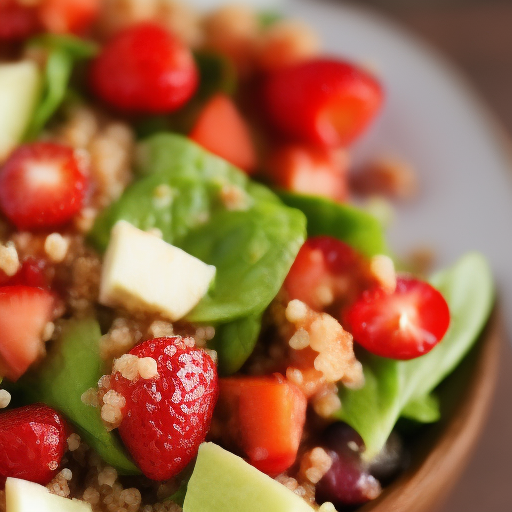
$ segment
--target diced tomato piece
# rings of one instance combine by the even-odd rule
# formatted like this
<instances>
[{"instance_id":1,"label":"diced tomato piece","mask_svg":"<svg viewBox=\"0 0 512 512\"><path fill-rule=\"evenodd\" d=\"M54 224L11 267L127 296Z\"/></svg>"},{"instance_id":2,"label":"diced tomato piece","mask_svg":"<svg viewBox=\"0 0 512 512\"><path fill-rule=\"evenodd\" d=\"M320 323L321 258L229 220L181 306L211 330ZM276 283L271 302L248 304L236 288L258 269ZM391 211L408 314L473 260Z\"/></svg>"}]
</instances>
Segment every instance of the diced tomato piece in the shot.
<instances>
[{"instance_id":1,"label":"diced tomato piece","mask_svg":"<svg viewBox=\"0 0 512 512\"><path fill-rule=\"evenodd\" d=\"M267 162L266 171L269 178L276 186L299 193L323 196L340 202L347 198L347 172L348 160L344 151L335 151L318 147L290 145L278 149L271 154Z\"/></svg>"},{"instance_id":2,"label":"diced tomato piece","mask_svg":"<svg viewBox=\"0 0 512 512\"><path fill-rule=\"evenodd\" d=\"M272 122L288 136L307 143L330 147L346 146L352 142L365 130L380 108L383 98L383 91L377 80L368 73L347 62L330 59L316 59L285 68L269 76L264 89L265 107Z\"/></svg>"},{"instance_id":3,"label":"diced tomato piece","mask_svg":"<svg viewBox=\"0 0 512 512\"><path fill-rule=\"evenodd\" d=\"M361 286L365 286L364 259L348 245L332 237L324 236L319 236L308 239L301 248L284 282L284 287L288 294L290 300L297 299L305 303L314 310L321 311L332 304L341 296L359 295Z\"/></svg>"},{"instance_id":4,"label":"diced tomato piece","mask_svg":"<svg viewBox=\"0 0 512 512\"><path fill-rule=\"evenodd\" d=\"M4 487L6 478L11 477L26 480L44 485L48 484L57 472L67 447L68 428L62 416L54 410L43 404L34 404L0 413L0 488Z\"/></svg>"},{"instance_id":5,"label":"diced tomato piece","mask_svg":"<svg viewBox=\"0 0 512 512\"><path fill-rule=\"evenodd\" d=\"M47 323L52 320L55 297L48 291L33 287L19 285L0 287L0 374L15 382L44 351L44 343L42 339L42 334Z\"/></svg>"},{"instance_id":6,"label":"diced tomato piece","mask_svg":"<svg viewBox=\"0 0 512 512\"><path fill-rule=\"evenodd\" d=\"M99 14L100 6L100 0L41 0L40 9L40 16L43 24L47 31L54 33L74 33L79 34L84 32L91 24Z\"/></svg>"},{"instance_id":7,"label":"diced tomato piece","mask_svg":"<svg viewBox=\"0 0 512 512\"><path fill-rule=\"evenodd\" d=\"M17 0L0 0L0 41L22 41L39 32L42 28L40 24L38 10L36 6L23 5Z\"/></svg>"},{"instance_id":8,"label":"diced tomato piece","mask_svg":"<svg viewBox=\"0 0 512 512\"><path fill-rule=\"evenodd\" d=\"M248 127L232 100L227 95L219 94L209 100L200 115L190 134L190 138L209 151L217 155L250 174L256 169L256 155L255 150Z\"/></svg>"},{"instance_id":9,"label":"diced tomato piece","mask_svg":"<svg viewBox=\"0 0 512 512\"><path fill-rule=\"evenodd\" d=\"M87 182L79 161L72 148L54 143L39 142L19 147L13 152L0 170L0 206L6 216L20 229L35 229L59 227L69 221L81 209Z\"/></svg>"},{"instance_id":10,"label":"diced tomato piece","mask_svg":"<svg viewBox=\"0 0 512 512\"><path fill-rule=\"evenodd\" d=\"M250 463L260 470L270 475L276 475L288 469L295 461L304 426L307 401L303 393L294 385L287 381L280 375L269 377L237 377L220 379L219 412L229 418L227 427Z\"/></svg>"},{"instance_id":11,"label":"diced tomato piece","mask_svg":"<svg viewBox=\"0 0 512 512\"><path fill-rule=\"evenodd\" d=\"M359 299L348 310L345 317L354 340L371 352L377 355L394 359L408 360L429 353L442 339L450 325L450 314L448 306L441 293L427 283L408 277L398 277L395 292L390 294L380 288L365 291Z\"/></svg>"},{"instance_id":12,"label":"diced tomato piece","mask_svg":"<svg viewBox=\"0 0 512 512\"><path fill-rule=\"evenodd\" d=\"M180 108L193 96L198 84L198 71L191 51L175 36L157 23L144 22L128 27L120 32L104 46L102 51L93 63L90 76L92 89L99 97L112 106L123 111L141 113L170 113Z\"/></svg>"}]
</instances>

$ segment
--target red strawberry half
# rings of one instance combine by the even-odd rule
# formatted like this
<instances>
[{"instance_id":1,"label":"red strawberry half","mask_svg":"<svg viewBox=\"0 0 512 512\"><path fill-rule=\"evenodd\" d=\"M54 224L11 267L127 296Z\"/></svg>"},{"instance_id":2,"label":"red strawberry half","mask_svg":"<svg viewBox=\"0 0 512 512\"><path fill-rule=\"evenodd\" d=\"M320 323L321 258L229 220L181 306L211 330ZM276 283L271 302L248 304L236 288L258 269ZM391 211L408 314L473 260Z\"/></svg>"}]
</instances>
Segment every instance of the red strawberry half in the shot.
<instances>
[{"instance_id":1,"label":"red strawberry half","mask_svg":"<svg viewBox=\"0 0 512 512\"><path fill-rule=\"evenodd\" d=\"M43 404L34 404L0 413L0 488L3 488L7 477L23 479L44 485L48 484L56 473L66 449L67 427L62 417L54 410Z\"/></svg>"},{"instance_id":2,"label":"red strawberry half","mask_svg":"<svg viewBox=\"0 0 512 512\"><path fill-rule=\"evenodd\" d=\"M80 164L72 148L57 144L40 142L19 147L8 159L0 171L0 206L4 214L20 229L37 229L58 227L69 221L81 208L86 187L86 179L80 168Z\"/></svg>"},{"instance_id":3,"label":"red strawberry half","mask_svg":"<svg viewBox=\"0 0 512 512\"><path fill-rule=\"evenodd\" d=\"M389 294L380 288L368 290L351 306L346 315L348 327L355 340L369 351L379 356L405 360L415 358L428 353L443 337L449 327L450 315L448 306L442 295L429 284L412 278L400 277L394 293Z\"/></svg>"},{"instance_id":4,"label":"red strawberry half","mask_svg":"<svg viewBox=\"0 0 512 512\"><path fill-rule=\"evenodd\" d=\"M140 358L151 357L157 361L158 376L150 379L140 378L130 381L117 372L113 374L111 388L125 397L126 404L122 411L124 416L119 430L122 439L134 459L144 474L151 479L159 481L168 479L179 473L195 456L209 429L214 407L218 396L218 379L215 364L206 352L187 346L181 337L149 339L131 350L130 354L135 355Z\"/></svg>"},{"instance_id":5,"label":"red strawberry half","mask_svg":"<svg viewBox=\"0 0 512 512\"><path fill-rule=\"evenodd\" d=\"M52 320L55 298L50 292L39 288L17 285L0 287L0 374L13 381L17 380L33 362L37 360L44 351L44 343L42 339L42 335L45 325Z\"/></svg>"}]
</instances>

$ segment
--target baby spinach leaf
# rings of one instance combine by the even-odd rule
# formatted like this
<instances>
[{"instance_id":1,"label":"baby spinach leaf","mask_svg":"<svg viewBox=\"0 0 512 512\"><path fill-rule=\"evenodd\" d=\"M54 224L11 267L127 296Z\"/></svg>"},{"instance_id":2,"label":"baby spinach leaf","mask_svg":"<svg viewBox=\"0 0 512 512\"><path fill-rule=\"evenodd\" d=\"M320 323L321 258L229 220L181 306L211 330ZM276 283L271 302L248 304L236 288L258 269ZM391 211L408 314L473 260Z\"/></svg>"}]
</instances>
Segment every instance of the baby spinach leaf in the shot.
<instances>
[{"instance_id":1,"label":"baby spinach leaf","mask_svg":"<svg viewBox=\"0 0 512 512\"><path fill-rule=\"evenodd\" d=\"M336 203L326 198L305 195L282 191L278 194L285 204L291 207L299 209L306 215L308 236L328 235L343 241L350 245L355 249L368 256L386 253L387 249L382 228L378 220L369 214L355 207L345 204Z\"/></svg>"},{"instance_id":2,"label":"baby spinach leaf","mask_svg":"<svg viewBox=\"0 0 512 512\"><path fill-rule=\"evenodd\" d=\"M56 35L46 35L32 41L30 44L49 49L49 54L44 73L43 91L42 98L36 109L32 120L27 132L26 139L31 140L37 136L62 103L66 95L71 74L76 61L92 58L99 50L95 44L72 36Z\"/></svg>"},{"instance_id":3,"label":"baby spinach leaf","mask_svg":"<svg viewBox=\"0 0 512 512\"><path fill-rule=\"evenodd\" d=\"M484 257L476 253L470 253L464 257L453 267L435 276L431 283L438 288L448 302L451 314L451 325L443 340L429 353L411 361L399 361L370 356L363 363L366 382L364 387L359 390L340 389L340 395L343 406L338 418L350 424L362 437L366 445L366 457L370 459L377 455L384 445L396 422L401 415L421 421L434 420L438 410L430 395L434 389L460 362L476 341L490 314L494 300L494 289L491 271Z\"/></svg>"},{"instance_id":4,"label":"baby spinach leaf","mask_svg":"<svg viewBox=\"0 0 512 512\"><path fill-rule=\"evenodd\" d=\"M249 314L260 313L266 308L277 294L304 240L305 220L300 211L269 203L257 206L247 211L224 211L213 215L209 222L190 232L181 244L181 248L205 262L216 267L217 271L215 287L208 293L187 317L189 321L200 322L229 321Z\"/></svg>"},{"instance_id":5,"label":"baby spinach leaf","mask_svg":"<svg viewBox=\"0 0 512 512\"><path fill-rule=\"evenodd\" d=\"M64 328L61 336L45 359L45 364L33 373L23 378L19 383L30 402L42 402L63 413L76 427L83 440L101 456L103 460L114 467L122 474L139 474L140 472L127 456L120 442L112 432L108 432L102 422L99 410L83 403L81 399L82 394L90 388L95 387L102 374L102 363L99 353L100 327L94 319L70 321Z\"/></svg>"},{"instance_id":6,"label":"baby spinach leaf","mask_svg":"<svg viewBox=\"0 0 512 512\"><path fill-rule=\"evenodd\" d=\"M102 251L108 244L111 229L117 221L123 219L144 230L156 227L162 231L164 239L217 268L216 285L186 318L191 321L218 324L261 313L277 294L305 237L305 217L300 211L284 206L274 193L262 185L251 182L246 175L225 161L209 153L184 137L168 134L161 134L149 139L143 148L142 168L145 175L128 189L118 201L100 215L90 235L92 243ZM229 210L221 199L222 191L227 186L235 189L243 201L242 210ZM166 186L167 196L164 201L157 195L162 186Z\"/></svg>"},{"instance_id":7,"label":"baby spinach leaf","mask_svg":"<svg viewBox=\"0 0 512 512\"><path fill-rule=\"evenodd\" d=\"M217 327L215 336L208 345L211 349L216 350L218 355L219 371L220 375L231 375L241 368L253 351L259 336L261 329L261 315L255 315L242 318L234 321Z\"/></svg>"}]
</instances>

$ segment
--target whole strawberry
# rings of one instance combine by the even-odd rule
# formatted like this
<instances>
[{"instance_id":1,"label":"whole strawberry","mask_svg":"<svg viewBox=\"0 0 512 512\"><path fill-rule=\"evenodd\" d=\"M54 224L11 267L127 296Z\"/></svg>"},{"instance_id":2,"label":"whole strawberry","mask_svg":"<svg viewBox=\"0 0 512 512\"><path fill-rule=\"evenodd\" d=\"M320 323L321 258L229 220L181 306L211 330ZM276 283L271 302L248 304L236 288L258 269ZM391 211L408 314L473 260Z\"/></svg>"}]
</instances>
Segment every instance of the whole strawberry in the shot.
<instances>
[{"instance_id":1,"label":"whole strawberry","mask_svg":"<svg viewBox=\"0 0 512 512\"><path fill-rule=\"evenodd\" d=\"M62 417L54 410L43 404L35 404L0 413L0 489L4 486L6 478L11 477L31 481L44 485L48 484L56 473L66 449L67 427Z\"/></svg>"},{"instance_id":2,"label":"whole strawberry","mask_svg":"<svg viewBox=\"0 0 512 512\"><path fill-rule=\"evenodd\" d=\"M124 397L126 403L122 408L122 421L119 427L120 436L137 464L147 477L159 481L168 479L179 473L196 456L199 446L204 440L209 429L213 412L218 396L218 379L215 364L211 358L205 351L193 348L181 337L172 337L147 340L130 351L130 355L151 363L151 359L156 361L156 375L133 372L119 364L114 364L114 370L111 381L111 388Z\"/></svg>"}]
</instances>

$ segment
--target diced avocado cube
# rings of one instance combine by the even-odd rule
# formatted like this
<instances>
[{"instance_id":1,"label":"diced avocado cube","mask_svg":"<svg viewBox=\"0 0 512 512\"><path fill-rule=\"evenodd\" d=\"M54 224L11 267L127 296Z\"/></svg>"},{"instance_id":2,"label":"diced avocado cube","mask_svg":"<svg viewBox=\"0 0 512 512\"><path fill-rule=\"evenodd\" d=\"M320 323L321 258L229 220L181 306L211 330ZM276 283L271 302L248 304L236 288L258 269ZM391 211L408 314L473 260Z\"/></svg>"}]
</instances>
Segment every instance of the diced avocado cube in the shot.
<instances>
[{"instance_id":1,"label":"diced avocado cube","mask_svg":"<svg viewBox=\"0 0 512 512\"><path fill-rule=\"evenodd\" d=\"M26 60L18 62L0 64L0 163L19 144L29 124L39 95L41 79L37 65L32 61Z\"/></svg>"},{"instance_id":2,"label":"diced avocado cube","mask_svg":"<svg viewBox=\"0 0 512 512\"><path fill-rule=\"evenodd\" d=\"M83 501L61 497L50 493L46 487L24 480L12 478L7 478L5 486L6 504L6 512L92 512L91 505Z\"/></svg>"},{"instance_id":3,"label":"diced avocado cube","mask_svg":"<svg viewBox=\"0 0 512 512\"><path fill-rule=\"evenodd\" d=\"M182 250L169 244L156 236L143 231L124 221L118 221L113 228L105 257L100 288L100 303L109 306L123 306L130 310L138 310L159 313L173 321L179 320L192 310L207 292L216 272L215 267L206 264Z\"/></svg>"},{"instance_id":4,"label":"diced avocado cube","mask_svg":"<svg viewBox=\"0 0 512 512\"><path fill-rule=\"evenodd\" d=\"M212 443L203 443L199 449L197 460L187 491L184 503L183 512L313 512L312 508L301 498L281 484L253 467L241 458Z\"/></svg>"}]
</instances>

